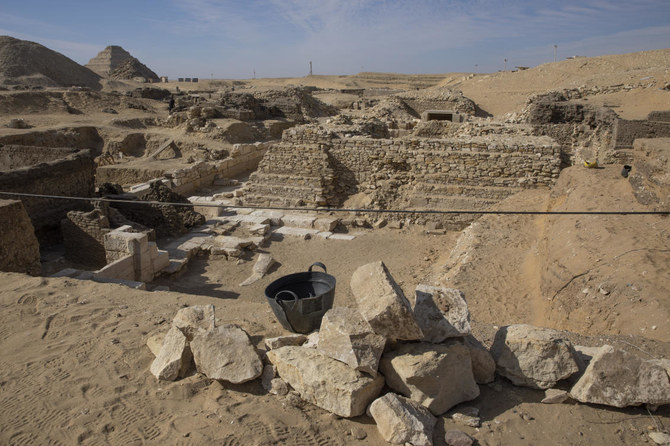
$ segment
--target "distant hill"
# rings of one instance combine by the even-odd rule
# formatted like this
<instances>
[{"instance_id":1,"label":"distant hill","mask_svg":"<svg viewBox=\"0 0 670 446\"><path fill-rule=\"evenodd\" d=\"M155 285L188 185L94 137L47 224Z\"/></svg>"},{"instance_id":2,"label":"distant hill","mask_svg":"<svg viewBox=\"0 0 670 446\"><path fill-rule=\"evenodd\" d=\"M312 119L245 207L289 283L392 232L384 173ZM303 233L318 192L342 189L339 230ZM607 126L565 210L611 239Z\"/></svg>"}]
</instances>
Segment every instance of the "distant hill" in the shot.
<instances>
[{"instance_id":1,"label":"distant hill","mask_svg":"<svg viewBox=\"0 0 670 446\"><path fill-rule=\"evenodd\" d=\"M0 36L0 83L7 85L15 85L19 84L32 86L59 87L81 86L97 90L101 88L99 81L100 77L96 73L61 54L37 43L18 39L8 36Z\"/></svg>"}]
</instances>

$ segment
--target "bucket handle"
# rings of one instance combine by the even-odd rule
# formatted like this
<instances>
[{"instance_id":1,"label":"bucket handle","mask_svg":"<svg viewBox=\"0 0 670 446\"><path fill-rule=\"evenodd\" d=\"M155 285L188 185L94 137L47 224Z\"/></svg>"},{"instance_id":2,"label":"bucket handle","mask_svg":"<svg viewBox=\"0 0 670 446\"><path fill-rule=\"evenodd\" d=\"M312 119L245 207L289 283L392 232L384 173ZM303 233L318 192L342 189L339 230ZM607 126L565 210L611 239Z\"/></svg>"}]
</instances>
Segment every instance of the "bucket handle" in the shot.
<instances>
[{"instance_id":1,"label":"bucket handle","mask_svg":"<svg viewBox=\"0 0 670 446\"><path fill-rule=\"evenodd\" d=\"M309 267L308 271L311 272L312 272L312 268L315 266L321 267L324 271L326 274L327 272L326 266L323 263L319 262L315 262Z\"/></svg>"},{"instance_id":2,"label":"bucket handle","mask_svg":"<svg viewBox=\"0 0 670 446\"><path fill-rule=\"evenodd\" d=\"M284 301L278 299L279 295L283 293L287 293L291 295L293 298L292 304L290 310L293 310L298 301L298 296L293 292L289 290L281 290L275 295L275 299L279 305L283 308L285 308L283 303Z\"/></svg>"},{"instance_id":3,"label":"bucket handle","mask_svg":"<svg viewBox=\"0 0 670 446\"><path fill-rule=\"evenodd\" d=\"M278 296L283 293L287 293L293 296L294 299L292 303L291 307L289 311L293 310L298 301L298 296L293 292L289 290L282 290L275 294L275 300L281 308L284 314L284 318L292 331L296 333L298 332L293 326L286 313L286 308L285 308L282 300L277 299Z\"/></svg>"}]
</instances>

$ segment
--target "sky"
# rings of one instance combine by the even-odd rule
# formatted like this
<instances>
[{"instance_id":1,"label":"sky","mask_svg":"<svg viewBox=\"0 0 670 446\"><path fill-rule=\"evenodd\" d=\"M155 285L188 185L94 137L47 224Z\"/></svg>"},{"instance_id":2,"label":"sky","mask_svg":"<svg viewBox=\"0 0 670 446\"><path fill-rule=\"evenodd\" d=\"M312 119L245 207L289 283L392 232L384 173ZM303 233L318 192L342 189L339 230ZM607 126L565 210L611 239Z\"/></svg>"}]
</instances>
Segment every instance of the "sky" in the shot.
<instances>
[{"instance_id":1,"label":"sky","mask_svg":"<svg viewBox=\"0 0 670 446\"><path fill-rule=\"evenodd\" d=\"M84 64L108 45L120 45L159 75L224 79L246 79L255 77L296 77L308 75L311 60L314 74L345 75L366 71L407 73L492 72L517 66L535 66L570 56L596 56L665 48L670 47L670 0L285 0L84 0L24 0L16 2L1 0L0 5L0 34L37 42Z\"/></svg>"}]
</instances>

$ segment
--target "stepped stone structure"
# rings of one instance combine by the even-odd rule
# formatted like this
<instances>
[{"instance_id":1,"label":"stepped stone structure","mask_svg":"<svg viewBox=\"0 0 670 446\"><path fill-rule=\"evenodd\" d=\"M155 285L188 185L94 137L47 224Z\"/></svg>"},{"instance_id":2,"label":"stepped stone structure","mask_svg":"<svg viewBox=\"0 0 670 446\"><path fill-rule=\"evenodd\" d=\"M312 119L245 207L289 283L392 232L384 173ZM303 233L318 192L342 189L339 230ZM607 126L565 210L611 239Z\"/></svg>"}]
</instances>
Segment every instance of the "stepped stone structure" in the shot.
<instances>
[{"instance_id":1,"label":"stepped stone structure","mask_svg":"<svg viewBox=\"0 0 670 446\"><path fill-rule=\"evenodd\" d=\"M108 77L110 73L120 66L124 62L129 59L133 58L133 56L121 47L116 45L112 45L107 47L96 56L89 61L85 66L99 75L103 77Z\"/></svg>"},{"instance_id":2,"label":"stepped stone structure","mask_svg":"<svg viewBox=\"0 0 670 446\"><path fill-rule=\"evenodd\" d=\"M549 137L493 135L466 138L430 139L421 138L379 139L340 136L328 129L315 125L306 125L284 131L281 142L270 147L255 173L251 175L244 198L246 205L339 206L352 194L363 192L383 197L374 207L419 210L425 209L464 210L482 210L525 188L548 187L554 183L561 170L561 146ZM464 216L454 216L451 223L461 227L471 221L455 221Z\"/></svg>"}]
</instances>

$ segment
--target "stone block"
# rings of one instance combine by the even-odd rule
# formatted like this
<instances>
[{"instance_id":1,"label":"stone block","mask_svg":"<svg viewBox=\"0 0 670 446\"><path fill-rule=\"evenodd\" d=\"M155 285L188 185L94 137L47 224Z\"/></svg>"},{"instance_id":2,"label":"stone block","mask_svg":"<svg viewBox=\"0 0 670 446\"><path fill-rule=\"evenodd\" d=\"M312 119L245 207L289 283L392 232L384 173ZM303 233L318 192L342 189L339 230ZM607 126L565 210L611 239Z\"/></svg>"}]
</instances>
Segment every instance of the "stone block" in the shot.
<instances>
[{"instance_id":1,"label":"stone block","mask_svg":"<svg viewBox=\"0 0 670 446\"><path fill-rule=\"evenodd\" d=\"M151 364L150 371L157 379L162 380L173 381L179 377L181 372L190 366L191 354L186 337L178 328L172 327L165 336L159 353Z\"/></svg>"},{"instance_id":2,"label":"stone block","mask_svg":"<svg viewBox=\"0 0 670 446\"><path fill-rule=\"evenodd\" d=\"M631 354L608 345L603 345L592 358L589 365L583 375L570 391L572 397L581 402L607 405L617 407L637 406L642 404L657 405L670 404L670 379L664 366L652 360L644 360L635 355Z\"/></svg>"},{"instance_id":3,"label":"stone block","mask_svg":"<svg viewBox=\"0 0 670 446\"><path fill-rule=\"evenodd\" d=\"M384 383L383 377L379 376L374 378L354 370L345 364L329 357L315 349L301 347L287 346L278 349L272 350L267 353L268 360L277 367L278 375L299 393L302 399L319 407L343 417L355 417L363 414L366 408L379 394Z\"/></svg>"},{"instance_id":4,"label":"stone block","mask_svg":"<svg viewBox=\"0 0 670 446\"><path fill-rule=\"evenodd\" d=\"M197 334L205 333L211 331L215 328L215 309L213 305L208 305L190 306L179 310L173 319L172 325L180 330L190 342Z\"/></svg>"},{"instance_id":5,"label":"stone block","mask_svg":"<svg viewBox=\"0 0 670 446\"><path fill-rule=\"evenodd\" d=\"M441 415L457 404L476 398L480 392L473 376L469 351L460 340L449 340L444 344L434 344L425 342L414 344L400 344L396 350L384 354L380 363L380 370L385 377L388 386L397 392L425 406L435 415Z\"/></svg>"},{"instance_id":6,"label":"stone block","mask_svg":"<svg viewBox=\"0 0 670 446\"><path fill-rule=\"evenodd\" d=\"M314 223L316 220L316 216L310 216L295 214L287 214L282 217L283 225L298 228L302 228L309 229L314 228Z\"/></svg>"},{"instance_id":7,"label":"stone block","mask_svg":"<svg viewBox=\"0 0 670 446\"><path fill-rule=\"evenodd\" d=\"M325 218L317 218L313 224L315 229L324 232L332 232L337 226L340 220L336 218L329 218L323 217Z\"/></svg>"},{"instance_id":8,"label":"stone block","mask_svg":"<svg viewBox=\"0 0 670 446\"><path fill-rule=\"evenodd\" d=\"M410 444L416 446L432 446L434 429L437 419L425 408L416 402L393 393L388 393L373 402L368 410L374 420L383 439L389 443L398 444Z\"/></svg>"},{"instance_id":9,"label":"stone block","mask_svg":"<svg viewBox=\"0 0 670 446\"><path fill-rule=\"evenodd\" d=\"M470 332L470 315L462 292L455 289L435 287L421 284L416 287L416 296L413 310L416 320L424 335L424 341L439 343L448 338L467 336Z\"/></svg>"},{"instance_id":10,"label":"stone block","mask_svg":"<svg viewBox=\"0 0 670 446\"><path fill-rule=\"evenodd\" d=\"M356 309L339 307L327 311L323 317L319 332L319 341L317 347L320 351L332 358L342 362L357 370L376 376L380 359L387 340L382 336L375 333L370 325Z\"/></svg>"},{"instance_id":11,"label":"stone block","mask_svg":"<svg viewBox=\"0 0 670 446\"><path fill-rule=\"evenodd\" d=\"M261 376L263 369L263 364L256 350L250 341L247 333L238 326L230 324L221 326L209 331L197 333L191 342L191 348L197 370L211 379L221 380L236 384L242 383L253 380Z\"/></svg>"},{"instance_id":12,"label":"stone block","mask_svg":"<svg viewBox=\"0 0 670 446\"><path fill-rule=\"evenodd\" d=\"M554 386L559 381L570 377L579 370L576 358L577 354L569 341L563 338L557 330L536 327L524 324L502 327L497 333L491 349L491 353L497 365L497 372L519 386L525 386L538 389L546 389Z\"/></svg>"},{"instance_id":13,"label":"stone block","mask_svg":"<svg viewBox=\"0 0 670 446\"><path fill-rule=\"evenodd\" d=\"M351 280L351 289L360 312L370 324L375 332L391 341L402 340L418 340L423 338L423 334L416 321L409 302L400 288L395 282L383 262L379 261L359 267L353 274Z\"/></svg>"}]
</instances>

